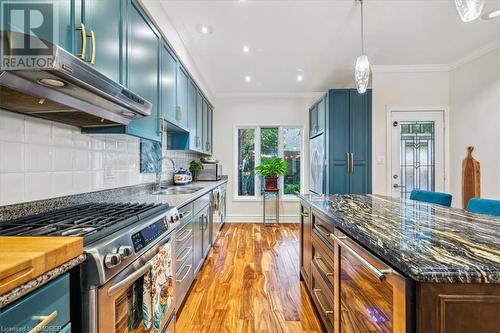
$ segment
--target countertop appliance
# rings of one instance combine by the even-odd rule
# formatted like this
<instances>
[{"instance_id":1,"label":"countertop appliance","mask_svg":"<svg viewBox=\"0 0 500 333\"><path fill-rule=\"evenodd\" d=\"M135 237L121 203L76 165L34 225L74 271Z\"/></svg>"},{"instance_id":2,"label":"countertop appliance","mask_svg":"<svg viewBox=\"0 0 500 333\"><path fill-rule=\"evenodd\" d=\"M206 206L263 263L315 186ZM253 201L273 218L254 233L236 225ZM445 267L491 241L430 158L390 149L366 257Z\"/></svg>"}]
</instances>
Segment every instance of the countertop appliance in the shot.
<instances>
[{"instance_id":1,"label":"countertop appliance","mask_svg":"<svg viewBox=\"0 0 500 333\"><path fill-rule=\"evenodd\" d=\"M221 229L225 222L226 214L226 183L217 188L212 191L212 209L213 213L212 234L212 244L215 242Z\"/></svg>"},{"instance_id":2,"label":"countertop appliance","mask_svg":"<svg viewBox=\"0 0 500 333\"><path fill-rule=\"evenodd\" d=\"M325 134L322 134L310 139L310 182L309 180L310 192L317 194L324 194L325 182Z\"/></svg>"},{"instance_id":3,"label":"countertop appliance","mask_svg":"<svg viewBox=\"0 0 500 333\"><path fill-rule=\"evenodd\" d=\"M222 173L222 165L219 163L202 163L203 167L203 170L197 171L197 180L200 181L217 181L221 179Z\"/></svg>"},{"instance_id":4,"label":"countertop appliance","mask_svg":"<svg viewBox=\"0 0 500 333\"><path fill-rule=\"evenodd\" d=\"M5 66L0 71L0 108L11 111L38 117L80 127L85 127L126 125L131 121L151 114L152 104L103 74L78 58L55 44L45 41L29 36L31 43L44 43L53 52L48 56L43 54L43 50L33 49L30 57L41 57L47 61L39 61L35 67ZM0 42L3 50L8 49L14 39L23 40L25 34L14 32L0 32Z\"/></svg>"},{"instance_id":5,"label":"countertop appliance","mask_svg":"<svg viewBox=\"0 0 500 333\"><path fill-rule=\"evenodd\" d=\"M86 261L81 265L79 274L81 302L74 301L74 304L82 304L81 315L82 319L81 328L75 327L75 331L88 332L110 332L122 333L142 324L142 290L143 276L150 268L148 261L155 256L160 246L170 243L172 247L172 255L175 259L175 224L179 223L183 217L176 209L165 204L97 203L89 203L4 222L0 226L0 236L25 235L79 236L84 238L84 252L87 256ZM162 327L172 326L175 310L174 301L163 318Z\"/></svg>"}]
</instances>

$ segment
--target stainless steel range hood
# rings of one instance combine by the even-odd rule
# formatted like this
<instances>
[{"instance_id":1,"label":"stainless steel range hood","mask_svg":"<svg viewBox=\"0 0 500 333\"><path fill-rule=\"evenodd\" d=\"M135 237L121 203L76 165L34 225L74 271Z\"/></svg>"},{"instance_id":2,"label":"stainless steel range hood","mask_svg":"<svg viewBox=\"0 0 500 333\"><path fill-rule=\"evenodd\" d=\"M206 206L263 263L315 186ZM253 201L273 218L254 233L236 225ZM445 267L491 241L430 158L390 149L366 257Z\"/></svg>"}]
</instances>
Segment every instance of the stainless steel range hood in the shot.
<instances>
[{"instance_id":1,"label":"stainless steel range hood","mask_svg":"<svg viewBox=\"0 0 500 333\"><path fill-rule=\"evenodd\" d=\"M49 56L42 56L42 52L29 55L29 59L44 58L46 61L40 61L33 66L18 64L25 58L14 55L2 55L2 70L0 70L0 108L7 110L81 127L112 126L128 124L131 120L150 115L152 104L101 73L93 67L56 45L43 41L52 51ZM12 44L12 37L19 33L11 32L0 32L0 40L4 49ZM16 60L16 66L12 66Z\"/></svg>"}]
</instances>

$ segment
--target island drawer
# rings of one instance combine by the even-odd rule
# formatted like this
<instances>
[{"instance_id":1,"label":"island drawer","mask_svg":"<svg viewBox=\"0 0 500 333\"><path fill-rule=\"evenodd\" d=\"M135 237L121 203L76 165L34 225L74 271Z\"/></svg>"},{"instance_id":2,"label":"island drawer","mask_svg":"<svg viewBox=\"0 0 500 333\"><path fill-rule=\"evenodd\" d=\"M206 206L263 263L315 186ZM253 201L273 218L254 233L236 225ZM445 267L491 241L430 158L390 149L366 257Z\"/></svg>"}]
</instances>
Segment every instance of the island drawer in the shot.
<instances>
[{"instance_id":1,"label":"island drawer","mask_svg":"<svg viewBox=\"0 0 500 333\"><path fill-rule=\"evenodd\" d=\"M311 286L311 295L317 310L320 315L321 321L326 329L326 332L334 332L335 313L334 308L334 294L326 284L315 265L312 265Z\"/></svg>"},{"instance_id":2,"label":"island drawer","mask_svg":"<svg viewBox=\"0 0 500 333\"><path fill-rule=\"evenodd\" d=\"M314 234L318 235L333 251L334 245L334 241L330 238L330 234L335 232L335 228L332 223L324 220L317 215L315 213L313 209L312 211L312 224L313 234Z\"/></svg>"},{"instance_id":3,"label":"island drawer","mask_svg":"<svg viewBox=\"0 0 500 333\"><path fill-rule=\"evenodd\" d=\"M66 329L66 325L70 323L70 313L69 274L64 274L36 290L5 308L0 310L0 332L14 331L21 332L27 332L39 325L44 325L47 327L58 327Z\"/></svg>"},{"instance_id":4,"label":"island drawer","mask_svg":"<svg viewBox=\"0 0 500 333\"><path fill-rule=\"evenodd\" d=\"M330 249L316 234L312 234L312 263L323 278L326 284L330 289L333 294L335 283L335 256L334 249Z\"/></svg>"}]
</instances>

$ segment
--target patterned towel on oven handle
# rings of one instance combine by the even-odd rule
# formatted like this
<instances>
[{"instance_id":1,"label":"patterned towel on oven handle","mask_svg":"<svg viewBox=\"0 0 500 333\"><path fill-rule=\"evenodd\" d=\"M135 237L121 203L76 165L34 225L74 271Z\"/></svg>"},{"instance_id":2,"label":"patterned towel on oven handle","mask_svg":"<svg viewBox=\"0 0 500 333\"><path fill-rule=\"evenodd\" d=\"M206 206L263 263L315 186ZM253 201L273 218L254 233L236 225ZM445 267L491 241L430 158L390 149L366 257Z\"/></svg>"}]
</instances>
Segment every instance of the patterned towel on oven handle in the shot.
<instances>
[{"instance_id":1,"label":"patterned towel on oven handle","mask_svg":"<svg viewBox=\"0 0 500 333\"><path fill-rule=\"evenodd\" d=\"M159 248L158 252L149 262L151 269L144 275L143 296L143 319L144 327L147 331L152 326L155 333L159 331L162 320L168 308L173 305L174 295L174 282L172 260L173 262L171 245L168 243Z\"/></svg>"}]
</instances>

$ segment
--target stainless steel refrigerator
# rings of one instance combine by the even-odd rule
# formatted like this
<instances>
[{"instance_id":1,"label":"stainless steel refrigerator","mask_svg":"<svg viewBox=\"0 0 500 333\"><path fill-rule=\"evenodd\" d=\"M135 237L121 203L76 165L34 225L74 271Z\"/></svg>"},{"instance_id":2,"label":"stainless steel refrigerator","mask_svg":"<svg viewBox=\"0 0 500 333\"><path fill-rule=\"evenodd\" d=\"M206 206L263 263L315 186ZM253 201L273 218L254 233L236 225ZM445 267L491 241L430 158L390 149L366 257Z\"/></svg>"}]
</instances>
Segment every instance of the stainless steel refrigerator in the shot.
<instances>
[{"instance_id":1,"label":"stainless steel refrigerator","mask_svg":"<svg viewBox=\"0 0 500 333\"><path fill-rule=\"evenodd\" d=\"M310 139L310 168L309 191L318 194L324 194L325 188L325 134L322 134Z\"/></svg>"}]
</instances>

